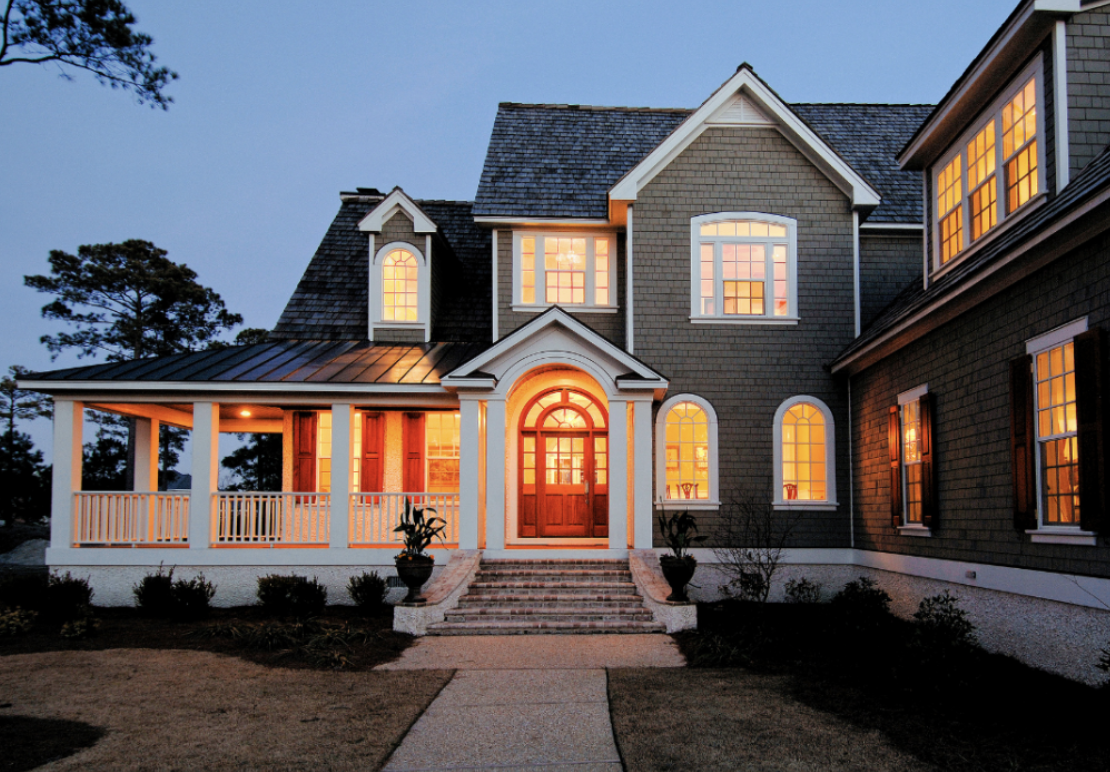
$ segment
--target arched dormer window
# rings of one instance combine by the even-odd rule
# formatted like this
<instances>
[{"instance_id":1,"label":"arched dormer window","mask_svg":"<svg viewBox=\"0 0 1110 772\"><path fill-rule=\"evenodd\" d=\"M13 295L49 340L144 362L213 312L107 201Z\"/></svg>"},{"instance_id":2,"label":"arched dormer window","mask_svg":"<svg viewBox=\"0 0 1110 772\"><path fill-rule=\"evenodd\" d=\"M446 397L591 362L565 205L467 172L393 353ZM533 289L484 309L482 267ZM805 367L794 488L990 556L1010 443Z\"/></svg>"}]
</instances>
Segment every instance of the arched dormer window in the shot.
<instances>
[{"instance_id":1,"label":"arched dormer window","mask_svg":"<svg viewBox=\"0 0 1110 772\"><path fill-rule=\"evenodd\" d=\"M718 452L717 420L714 409L705 399L684 393L671 398L664 402L658 414L656 430L656 449L657 495L666 509L716 509L719 505Z\"/></svg>"},{"instance_id":2,"label":"arched dormer window","mask_svg":"<svg viewBox=\"0 0 1110 772\"><path fill-rule=\"evenodd\" d=\"M430 328L430 272L425 254L411 243L398 241L384 245L375 255L370 274L370 325L372 338L375 330L407 330L424 331L426 341Z\"/></svg>"},{"instance_id":3,"label":"arched dormer window","mask_svg":"<svg viewBox=\"0 0 1110 772\"><path fill-rule=\"evenodd\" d=\"M835 430L832 413L824 402L812 396L798 396L785 400L774 415L774 461L775 483L774 504L776 508L810 508L827 509L836 507L835 444Z\"/></svg>"},{"instance_id":4,"label":"arched dormer window","mask_svg":"<svg viewBox=\"0 0 1110 772\"><path fill-rule=\"evenodd\" d=\"M796 323L798 319L797 296L797 221L789 217L753 212L723 212L697 216L691 219L691 321L703 323Z\"/></svg>"}]
</instances>

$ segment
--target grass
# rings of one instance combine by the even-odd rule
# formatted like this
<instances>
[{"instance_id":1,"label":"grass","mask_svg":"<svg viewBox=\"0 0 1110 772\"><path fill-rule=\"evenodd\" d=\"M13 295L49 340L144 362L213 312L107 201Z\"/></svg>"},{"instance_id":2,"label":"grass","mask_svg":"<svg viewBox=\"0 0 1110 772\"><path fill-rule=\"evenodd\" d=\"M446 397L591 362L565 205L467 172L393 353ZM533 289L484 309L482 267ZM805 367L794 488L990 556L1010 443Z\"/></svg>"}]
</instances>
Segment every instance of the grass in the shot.
<instances>
[{"instance_id":1,"label":"grass","mask_svg":"<svg viewBox=\"0 0 1110 772\"><path fill-rule=\"evenodd\" d=\"M691 769L729 768L727 759L753 757L774 748L783 764L757 768L806 768L867 768L865 761L876 753L892 769L911 769L921 765L947 770L1023 770L1045 772L1110 769L1110 736L1104 725L1110 710L1110 690L1085 686L979 649L923 649L912 624L888 616L871 625L849 626L826 605L756 605L730 602L699 606L699 631L675 635L693 669L674 672L615 671L612 680L614 727L626 755L643 759L628 768ZM823 728L830 719L847 728L840 744ZM700 758L702 763L688 764L686 758Z\"/></svg>"}]
</instances>

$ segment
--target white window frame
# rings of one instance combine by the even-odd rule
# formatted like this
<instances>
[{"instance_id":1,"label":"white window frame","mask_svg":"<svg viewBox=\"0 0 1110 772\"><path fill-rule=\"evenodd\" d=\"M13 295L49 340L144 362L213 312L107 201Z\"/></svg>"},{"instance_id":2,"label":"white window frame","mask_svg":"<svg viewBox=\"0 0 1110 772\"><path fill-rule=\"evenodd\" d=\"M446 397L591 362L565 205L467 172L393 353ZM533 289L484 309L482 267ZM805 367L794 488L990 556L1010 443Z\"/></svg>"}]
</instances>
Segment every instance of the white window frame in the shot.
<instances>
[{"instance_id":1,"label":"white window frame","mask_svg":"<svg viewBox=\"0 0 1110 772\"><path fill-rule=\"evenodd\" d=\"M933 165L929 171L931 182L930 200L926 202L931 216L932 273L942 273L963 260L981 245L990 241L1027 211L1046 198L1048 182L1046 164L1045 104L1043 55L1039 55L1016 76L990 105ZM1036 106L1036 132L1039 191L1011 213L1006 213L1005 164L1006 160L1003 156L1002 110L1028 82L1031 78L1035 78ZM971 192L968 188L967 145L991 121L995 122L995 149L996 221L992 228L975 240L971 240ZM960 202L957 206L962 209L963 227L960 251L946 263L941 264L941 226L937 200L939 175L956 158L960 159L962 189Z\"/></svg>"},{"instance_id":2,"label":"white window frame","mask_svg":"<svg viewBox=\"0 0 1110 772\"><path fill-rule=\"evenodd\" d=\"M834 511L839 507L836 488L835 447L835 424L831 410L823 401L815 397L806 395L799 395L788 398L780 404L774 416L773 431L773 455L774 479L773 508L777 510L797 510ZM786 414L791 408L800 403L810 404L821 412L826 422L825 445L826 485L826 500L786 500L782 499L783 478L782 426Z\"/></svg>"},{"instance_id":3,"label":"white window frame","mask_svg":"<svg viewBox=\"0 0 1110 772\"><path fill-rule=\"evenodd\" d=\"M459 494L461 483L461 462L462 448L461 425L461 410L430 410L425 412L425 446L424 450L425 472L425 487L429 493L440 495L451 493ZM459 423L458 444L459 456L436 456L435 459L444 460L456 459L460 461L460 473L459 484L453 491L431 491L431 465L432 459L429 437L430 433L427 428L429 417L436 414L443 415L452 415Z\"/></svg>"},{"instance_id":4,"label":"white window frame","mask_svg":"<svg viewBox=\"0 0 1110 772\"><path fill-rule=\"evenodd\" d=\"M1031 384L1033 391L1033 417L1034 447L1037 513L1037 528L1026 531L1034 542L1075 544L1093 546L1097 545L1097 534L1082 530L1081 525L1051 524L1045 522L1044 489L1041 442L1039 434L1039 396L1037 386L1037 355L1070 342L1077 336L1088 330L1088 317L1082 317L1027 341L1026 353L1032 357Z\"/></svg>"},{"instance_id":5,"label":"white window frame","mask_svg":"<svg viewBox=\"0 0 1110 772\"><path fill-rule=\"evenodd\" d=\"M669 511L684 510L715 510L720 509L718 423L715 411L708 400L693 394L686 393L673 396L663 402L657 414L656 423L656 477L658 489L658 502L662 509ZM708 481L709 485L708 500L679 499L669 499L664 496L666 489L666 419L672 409L681 402L690 402L702 409L707 416L709 453L708 464Z\"/></svg>"},{"instance_id":6,"label":"white window frame","mask_svg":"<svg viewBox=\"0 0 1110 772\"><path fill-rule=\"evenodd\" d=\"M690 319L692 323L742 325L796 325L800 318L797 296L797 219L765 213L746 211L742 212L719 212L700 215L691 218L690 239ZM703 239L700 232L701 224L722 220L754 220L786 226L787 236L787 292L788 312L787 316L774 316L773 267L771 250L766 250L767 269L765 281L765 315L750 315L724 314L722 262L719 244L724 242L716 242L714 249L714 291L716 314L701 314L700 273L701 269L700 246ZM747 237L735 237L737 243L769 243L780 238ZM726 237L705 237L712 239L730 238Z\"/></svg>"},{"instance_id":7,"label":"white window frame","mask_svg":"<svg viewBox=\"0 0 1110 772\"><path fill-rule=\"evenodd\" d=\"M619 309L616 300L616 288L617 236L615 232L548 231L513 231L513 280L512 311L541 312L555 305L576 313L617 313ZM585 295L587 302L580 304L555 304L546 302L546 273L544 257L543 240L549 238L580 238L586 240L585 277ZM595 264L595 241L599 238L609 239L609 304L594 304L596 279ZM522 297L522 241L526 238L535 238L535 286L537 302L525 304Z\"/></svg>"},{"instance_id":8,"label":"white window frame","mask_svg":"<svg viewBox=\"0 0 1110 772\"><path fill-rule=\"evenodd\" d=\"M425 253L413 244L403 241L395 241L387 244L376 251L371 265L369 297L369 311L373 330L424 330L426 341L430 332L431 274ZM383 319L383 278L384 258L395 249L401 249L409 252L416 258L418 267L418 320L414 322L405 322Z\"/></svg>"},{"instance_id":9,"label":"white window frame","mask_svg":"<svg viewBox=\"0 0 1110 772\"><path fill-rule=\"evenodd\" d=\"M921 522L909 522L907 514L908 510L908 497L909 485L904 436L904 409L906 405L920 401L921 397L928 393L928 384L923 384L917 387L900 393L897 398L898 409L900 479L902 488L901 497L903 512L902 516L903 524L898 530L904 535L923 536L931 536L931 529L927 527Z\"/></svg>"}]
</instances>

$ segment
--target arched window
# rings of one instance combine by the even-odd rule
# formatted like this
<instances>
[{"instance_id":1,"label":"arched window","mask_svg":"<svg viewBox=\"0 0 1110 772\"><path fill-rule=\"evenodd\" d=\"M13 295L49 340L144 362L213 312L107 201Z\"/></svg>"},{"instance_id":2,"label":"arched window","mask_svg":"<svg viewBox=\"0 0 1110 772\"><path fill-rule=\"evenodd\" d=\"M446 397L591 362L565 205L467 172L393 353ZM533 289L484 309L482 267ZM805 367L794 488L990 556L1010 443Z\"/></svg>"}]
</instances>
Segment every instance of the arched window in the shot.
<instances>
[{"instance_id":1,"label":"arched window","mask_svg":"<svg viewBox=\"0 0 1110 772\"><path fill-rule=\"evenodd\" d=\"M833 418L826 404L817 398L806 396L789 398L779 407L775 417L775 505L779 507L835 507L835 447Z\"/></svg>"},{"instance_id":2,"label":"arched window","mask_svg":"<svg viewBox=\"0 0 1110 772\"><path fill-rule=\"evenodd\" d=\"M717 423L715 414L708 402L692 395L680 395L667 400L660 410L657 422L657 495L667 507L706 508L719 506L717 463Z\"/></svg>"},{"instance_id":3,"label":"arched window","mask_svg":"<svg viewBox=\"0 0 1110 772\"><path fill-rule=\"evenodd\" d=\"M419 303L418 299L419 267L417 259L410 251L398 248L389 252L384 259L382 265L382 321L415 322L419 320Z\"/></svg>"}]
</instances>

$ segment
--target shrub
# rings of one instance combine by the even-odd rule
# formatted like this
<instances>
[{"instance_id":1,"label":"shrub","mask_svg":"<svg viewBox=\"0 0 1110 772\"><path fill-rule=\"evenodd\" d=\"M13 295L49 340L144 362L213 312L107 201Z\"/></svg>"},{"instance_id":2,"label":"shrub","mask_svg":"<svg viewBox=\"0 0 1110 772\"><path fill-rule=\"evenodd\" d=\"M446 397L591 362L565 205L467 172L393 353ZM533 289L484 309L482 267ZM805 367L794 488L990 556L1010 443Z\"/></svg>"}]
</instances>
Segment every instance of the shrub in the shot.
<instances>
[{"instance_id":1,"label":"shrub","mask_svg":"<svg viewBox=\"0 0 1110 772\"><path fill-rule=\"evenodd\" d=\"M835 611L835 616L839 623L858 630L872 629L879 626L890 617L889 607L891 599L887 593L877 586L874 581L866 577L862 577L846 584L832 599L831 605Z\"/></svg>"},{"instance_id":2,"label":"shrub","mask_svg":"<svg viewBox=\"0 0 1110 772\"><path fill-rule=\"evenodd\" d=\"M17 607L27 610L42 611L46 606L46 596L48 584L48 576L44 573L16 573L3 578L0 582L0 609Z\"/></svg>"},{"instance_id":3,"label":"shrub","mask_svg":"<svg viewBox=\"0 0 1110 772\"><path fill-rule=\"evenodd\" d=\"M145 575L133 589L136 606L149 615L163 617L173 615L173 567L166 573L162 572L164 568L160 565L156 573Z\"/></svg>"},{"instance_id":4,"label":"shrub","mask_svg":"<svg viewBox=\"0 0 1110 772\"><path fill-rule=\"evenodd\" d=\"M967 617L967 613L958 606L958 598L952 595L947 590L942 593L922 600L914 617L916 623L914 632L916 644L929 650L969 648L977 645L974 625Z\"/></svg>"},{"instance_id":5,"label":"shrub","mask_svg":"<svg viewBox=\"0 0 1110 772\"><path fill-rule=\"evenodd\" d=\"M52 574L49 578L46 590L45 614L53 620L67 622L87 617L94 592L89 584L88 579L74 578L68 570L65 575Z\"/></svg>"},{"instance_id":6,"label":"shrub","mask_svg":"<svg viewBox=\"0 0 1110 772\"><path fill-rule=\"evenodd\" d=\"M325 608L327 601L327 589L319 583L315 577L310 581L305 576L292 575L288 576L270 575L258 579L257 596L261 607L268 613L275 616L291 616L299 618L306 618L320 614Z\"/></svg>"},{"instance_id":7,"label":"shrub","mask_svg":"<svg viewBox=\"0 0 1110 772\"><path fill-rule=\"evenodd\" d=\"M1100 651L1100 657L1095 667L1110 676L1110 645ZM1103 684L1103 689L1110 689L1110 677Z\"/></svg>"},{"instance_id":8,"label":"shrub","mask_svg":"<svg viewBox=\"0 0 1110 772\"><path fill-rule=\"evenodd\" d=\"M100 621L90 615L74 619L63 624L60 633L62 637L72 639L79 639L91 637L99 630L100 625Z\"/></svg>"},{"instance_id":9,"label":"shrub","mask_svg":"<svg viewBox=\"0 0 1110 772\"><path fill-rule=\"evenodd\" d=\"M374 572L364 572L359 575L350 577L347 587L348 594L357 607L365 614L369 616L376 616L383 615L387 607L385 598L388 591L386 580Z\"/></svg>"},{"instance_id":10,"label":"shrub","mask_svg":"<svg viewBox=\"0 0 1110 772\"><path fill-rule=\"evenodd\" d=\"M190 580L179 579L172 584L171 592L172 612L175 617L188 620L201 618L207 616L210 610L210 603L216 591L216 587L201 574Z\"/></svg>"},{"instance_id":11,"label":"shrub","mask_svg":"<svg viewBox=\"0 0 1110 772\"><path fill-rule=\"evenodd\" d=\"M33 628L37 613L33 611L26 611L16 607L9 610L0 612L0 637L13 637L30 632Z\"/></svg>"},{"instance_id":12,"label":"shrub","mask_svg":"<svg viewBox=\"0 0 1110 772\"><path fill-rule=\"evenodd\" d=\"M805 604L814 604L820 602L822 585L804 577L796 580L790 580L785 583L785 593L786 601L790 603Z\"/></svg>"}]
</instances>

